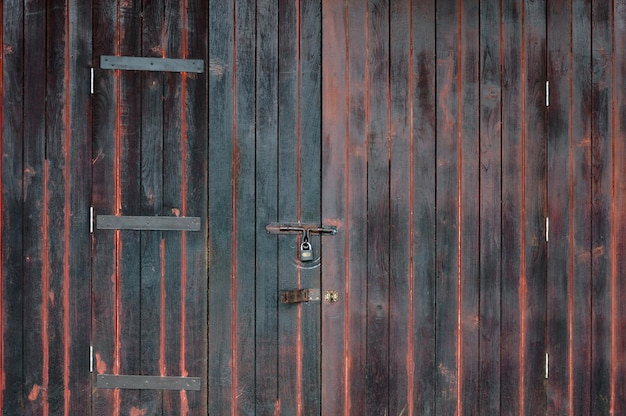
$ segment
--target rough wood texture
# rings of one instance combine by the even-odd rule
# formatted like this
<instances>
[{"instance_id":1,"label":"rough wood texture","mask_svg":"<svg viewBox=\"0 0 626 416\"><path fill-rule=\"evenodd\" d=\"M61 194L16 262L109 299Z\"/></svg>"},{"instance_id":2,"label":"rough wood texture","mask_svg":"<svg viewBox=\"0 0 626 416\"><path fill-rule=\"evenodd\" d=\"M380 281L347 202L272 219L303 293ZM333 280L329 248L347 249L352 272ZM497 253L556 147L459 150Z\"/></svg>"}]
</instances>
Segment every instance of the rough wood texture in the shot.
<instances>
[{"instance_id":1,"label":"rough wood texture","mask_svg":"<svg viewBox=\"0 0 626 416\"><path fill-rule=\"evenodd\" d=\"M1 6L1 188L0 401L3 414L225 414L294 415L624 414L626 328L624 307L625 191L626 4L624 0L317 1L291 0L78 1L6 0ZM122 215L198 217L200 230L97 230L89 234L89 205L100 215ZM191 377L201 382L198 391L98 389L96 374ZM204 60L204 73L124 71L99 68L102 55ZM267 233L266 224L298 221L338 227L336 236L311 236L315 260L307 265L297 258L302 235ZM338 291L337 303L279 304L280 291L300 288ZM91 64L94 68L94 94L89 93ZM92 375L87 364L91 345L94 353Z\"/></svg>"}]
</instances>

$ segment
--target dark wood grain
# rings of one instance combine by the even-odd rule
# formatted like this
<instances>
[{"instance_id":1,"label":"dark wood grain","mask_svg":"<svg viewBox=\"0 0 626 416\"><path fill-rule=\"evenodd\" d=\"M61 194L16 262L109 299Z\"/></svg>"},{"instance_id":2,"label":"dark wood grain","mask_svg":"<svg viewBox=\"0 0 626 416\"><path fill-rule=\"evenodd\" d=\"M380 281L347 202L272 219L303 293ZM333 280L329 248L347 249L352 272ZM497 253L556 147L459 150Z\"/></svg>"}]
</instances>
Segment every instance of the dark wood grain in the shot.
<instances>
[{"instance_id":1,"label":"dark wood grain","mask_svg":"<svg viewBox=\"0 0 626 416\"><path fill-rule=\"evenodd\" d=\"M43 308L48 306L44 295L47 291L47 263L43 251L48 249L48 238L44 231L44 214L47 202L42 201L46 176L45 171L46 127L45 101L41 99L41 92L46 90L45 21L45 2L41 1L26 5L25 24L33 28L32 36L25 38L24 51L24 65L33 69L25 72L24 83L24 106L29 107L34 118L33 123L24 123L24 169L23 214L26 219L23 226L24 262L24 283L23 287L24 305L30 305L23 310L24 344L30 346L24 349L24 395L30 398L25 402L25 414L35 414L47 407L47 388L48 374L43 374L48 364L48 351L47 322L44 322Z\"/></svg>"},{"instance_id":2,"label":"dark wood grain","mask_svg":"<svg viewBox=\"0 0 626 416\"><path fill-rule=\"evenodd\" d=\"M24 268L22 247L23 239L21 229L25 221L22 211L22 180L23 168L22 143L24 131L23 94L24 81L22 76L24 69L24 38L22 4L17 1L7 1L2 3L2 112L2 153L11 157L3 157L0 168L2 175L2 192L0 205L2 218L0 228L2 251L2 325L2 345L1 352L3 385L1 396L4 412L20 412L24 409L23 374L23 352L24 342L21 336L23 329L23 281L22 276Z\"/></svg>"},{"instance_id":3,"label":"dark wood grain","mask_svg":"<svg viewBox=\"0 0 626 416\"><path fill-rule=\"evenodd\" d=\"M592 249L591 242L591 139L592 113L591 88L591 0L572 2L572 48L571 99L569 105L571 128L571 175L570 179L572 212L570 214L570 220L573 228L570 232L571 256L570 296L568 300L570 312L571 337L570 368L569 397L571 409L580 414L591 414L591 355L592 351L591 336L592 313L591 268Z\"/></svg>"},{"instance_id":4,"label":"dark wood grain","mask_svg":"<svg viewBox=\"0 0 626 416\"><path fill-rule=\"evenodd\" d=\"M350 280L345 280L347 256L351 259L351 253L346 252L346 243L348 236L347 212L344 198L348 194L346 165L347 133L346 97L348 89L345 83L346 75L346 49L340 45L345 45L347 40L344 24L347 18L345 5L331 0L322 0L322 25L324 33L322 39L322 95L323 99L322 114L322 186L322 209L323 223L341 226L338 234L324 241L324 254L322 258L322 290L338 290L340 296L346 297L344 303L326 304L322 309L322 405L321 414L330 416L350 413L350 404L347 400L358 400L362 397L352 397L346 394L349 384L345 384L347 367L349 356L346 355L346 322L348 318L346 310L350 307L351 298L348 289ZM354 381L348 378L349 383Z\"/></svg>"},{"instance_id":5,"label":"dark wood grain","mask_svg":"<svg viewBox=\"0 0 626 416\"><path fill-rule=\"evenodd\" d=\"M480 2L480 112L479 116L480 130L479 156L480 160L479 175L480 179L479 206L480 216L479 237L479 289L480 293L479 318L479 408L473 411L479 414L496 414L500 413L501 399L500 385L501 361L500 355L501 347L502 265L502 93L501 52L501 3L489 0Z\"/></svg>"},{"instance_id":6,"label":"dark wood grain","mask_svg":"<svg viewBox=\"0 0 626 416\"><path fill-rule=\"evenodd\" d=\"M461 135L460 112L462 99L459 82L462 69L459 53L460 48L458 26L459 18L458 2L437 2L437 53L436 76L437 112L437 146L436 155L437 161L436 218L436 331L437 337L435 357L437 369L436 412L440 414L453 414L459 411L460 377L459 343L461 334L457 323L461 306L459 302L460 257L459 248L460 217L459 204L459 179L462 172L459 165L462 149L459 139Z\"/></svg>"},{"instance_id":7,"label":"dark wood grain","mask_svg":"<svg viewBox=\"0 0 626 416\"><path fill-rule=\"evenodd\" d=\"M389 414L400 414L413 405L412 389L413 385L411 364L414 348L412 337L413 330L411 290L413 286L412 254L413 244L411 238L414 232L411 220L412 202L413 135L411 130L412 102L411 78L413 74L410 55L411 49L411 2L397 2L390 6L390 46L389 54L390 70L390 141L391 145L390 176L390 194L389 271L390 275L389 296L389 316L390 322L389 337L395 341L389 343Z\"/></svg>"},{"instance_id":8,"label":"dark wood grain","mask_svg":"<svg viewBox=\"0 0 626 416\"><path fill-rule=\"evenodd\" d=\"M255 285L256 295L256 368L255 382L256 410L257 414L280 414L280 405L278 398L278 318L278 238L285 238L268 234L265 230L265 225L278 220L278 96L278 34L276 30L278 23L278 3L271 0L259 0L257 4L256 75L256 132L257 136L256 157L256 246L257 277ZM219 77L218 73L210 77Z\"/></svg>"},{"instance_id":9,"label":"dark wood grain","mask_svg":"<svg viewBox=\"0 0 626 416\"><path fill-rule=\"evenodd\" d=\"M522 207L523 155L521 135L523 119L522 84L520 69L522 61L522 4L504 2L502 6L502 183L502 250L501 254L502 270L500 369L500 387L501 403L508 403L501 411L506 415L524 414L524 398L526 394L523 383L521 344L522 303L521 298L522 277L521 252L523 246L522 235Z\"/></svg>"},{"instance_id":10,"label":"dark wood grain","mask_svg":"<svg viewBox=\"0 0 626 416\"><path fill-rule=\"evenodd\" d=\"M523 55L524 63L521 68L523 103L522 145L523 157L522 224L523 232L521 289L522 339L520 347L523 351L522 369L524 376L524 413L533 415L545 413L546 406L545 371L537 371L545 368L546 266L546 239L545 235L546 201L546 107L545 102L546 62L546 27L545 2L531 2L527 1L523 3L524 19Z\"/></svg>"},{"instance_id":11,"label":"dark wood grain","mask_svg":"<svg viewBox=\"0 0 626 416\"><path fill-rule=\"evenodd\" d=\"M435 248L436 224L435 220L436 186L437 111L435 41L436 36L435 27L435 0L414 3L412 12L413 20L412 35L413 41L412 68L413 80L412 84L413 112L413 167L410 173L413 177L412 183L413 223L413 300L413 329L411 334L413 345L412 365L414 369L412 394L414 402L408 411L416 415L436 415L435 400L437 370L435 364L436 350L435 317L436 281Z\"/></svg>"},{"instance_id":12,"label":"dark wood grain","mask_svg":"<svg viewBox=\"0 0 626 416\"><path fill-rule=\"evenodd\" d=\"M208 398L210 414L229 414L236 404L232 392L236 375L230 363L236 358L232 356L234 324L232 314L234 300L232 291L234 278L231 264L233 253L232 231L233 227L232 211L233 163L237 154L233 146L233 102L232 89L234 84L233 61L234 6L231 2L211 1L209 5L209 54L214 71L209 78L209 138L216 138L209 141L208 187L210 191L208 211L209 225L208 249L209 255L208 281L209 289L208 318L211 323L209 327L208 347L209 351L208 369L209 385Z\"/></svg>"},{"instance_id":13,"label":"dark wood grain","mask_svg":"<svg viewBox=\"0 0 626 416\"><path fill-rule=\"evenodd\" d=\"M389 283L390 276L389 265L390 224L389 199L389 157L390 147L389 92L389 10L385 1L368 1L366 25L366 45L367 49L366 76L367 81L366 108L367 184L367 199L368 219L366 227L367 231L367 292L366 385L366 413L371 414L384 414L388 412L389 388Z\"/></svg>"},{"instance_id":14,"label":"dark wood grain","mask_svg":"<svg viewBox=\"0 0 626 416\"><path fill-rule=\"evenodd\" d=\"M617 277L615 268L616 248L611 235L614 229L614 208L612 204L613 174L614 153L612 137L614 125L611 96L612 84L612 59L611 55L613 31L612 26L612 2L600 0L592 2L591 29L592 48L591 63L592 79L591 90L592 112L591 143L591 196L592 302L592 309L591 410L592 414L604 414L610 412L614 383L611 368L613 364L612 313L614 304L612 294Z\"/></svg>"},{"instance_id":15,"label":"dark wood grain","mask_svg":"<svg viewBox=\"0 0 626 416\"><path fill-rule=\"evenodd\" d=\"M571 21L572 12L570 2L560 1L551 1L548 6L547 17L548 29L548 59L547 78L550 83L547 133L548 193L548 215L550 223L548 250L547 289L548 303L550 307L547 311L547 351L549 355L549 378L547 396L548 402L547 409L550 414L569 414L571 402L569 391L570 373L569 358L571 353L570 336L570 314L571 276L573 272L571 260L573 255L569 235L573 232L571 202L573 198L571 184L573 179L570 110L571 93L570 80L572 67L571 56L571 36L553 36L550 34L572 34Z\"/></svg>"}]
</instances>

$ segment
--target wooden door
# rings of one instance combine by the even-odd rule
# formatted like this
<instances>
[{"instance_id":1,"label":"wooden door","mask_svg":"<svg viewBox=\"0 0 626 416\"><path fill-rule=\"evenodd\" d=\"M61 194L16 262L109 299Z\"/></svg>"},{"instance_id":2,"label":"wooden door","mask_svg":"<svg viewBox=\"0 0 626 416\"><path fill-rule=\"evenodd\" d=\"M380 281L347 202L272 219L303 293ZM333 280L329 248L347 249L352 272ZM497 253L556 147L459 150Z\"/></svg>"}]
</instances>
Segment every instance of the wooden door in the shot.
<instances>
[{"instance_id":1,"label":"wooden door","mask_svg":"<svg viewBox=\"0 0 626 416\"><path fill-rule=\"evenodd\" d=\"M132 1L128 2L103 1L95 3L94 16L93 168L92 295L93 414L206 414L207 304L206 271L207 187L206 164L206 94L204 68L206 57L203 40L206 24L206 7L203 1L165 2ZM128 57L141 57L145 60L129 60Z\"/></svg>"}]
</instances>

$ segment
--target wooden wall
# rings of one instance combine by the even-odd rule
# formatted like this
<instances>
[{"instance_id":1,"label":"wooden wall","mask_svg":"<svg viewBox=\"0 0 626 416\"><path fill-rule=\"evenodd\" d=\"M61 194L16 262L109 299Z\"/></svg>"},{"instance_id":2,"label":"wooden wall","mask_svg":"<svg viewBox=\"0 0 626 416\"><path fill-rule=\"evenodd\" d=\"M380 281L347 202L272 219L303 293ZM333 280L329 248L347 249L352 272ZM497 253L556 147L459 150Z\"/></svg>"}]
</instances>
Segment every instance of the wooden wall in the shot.
<instances>
[{"instance_id":1,"label":"wooden wall","mask_svg":"<svg viewBox=\"0 0 626 416\"><path fill-rule=\"evenodd\" d=\"M1 186L0 401L3 414L342 414L393 415L512 414L622 415L626 407L626 0L422 0L266 0L154 1L4 0L1 7ZM200 234L91 234L90 206L102 214L199 215L203 225ZM198 76L141 74L100 70L102 54L204 59L206 72ZM96 373L201 376L201 392L105 391L96 387ZM338 235L312 238L316 259L310 266L298 261L299 236L269 235L264 226L277 221L336 225ZM284 306L277 301L280 291L308 287L338 291L339 301Z\"/></svg>"}]
</instances>

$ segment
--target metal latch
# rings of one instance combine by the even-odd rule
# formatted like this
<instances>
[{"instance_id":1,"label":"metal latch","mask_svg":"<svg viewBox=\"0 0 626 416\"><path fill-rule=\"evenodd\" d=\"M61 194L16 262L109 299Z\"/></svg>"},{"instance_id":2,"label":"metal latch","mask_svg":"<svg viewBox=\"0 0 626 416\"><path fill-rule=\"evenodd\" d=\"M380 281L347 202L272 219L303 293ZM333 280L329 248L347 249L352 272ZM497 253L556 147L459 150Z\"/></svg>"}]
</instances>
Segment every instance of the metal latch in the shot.
<instances>
[{"instance_id":1,"label":"metal latch","mask_svg":"<svg viewBox=\"0 0 626 416\"><path fill-rule=\"evenodd\" d=\"M302 234L302 241L300 247L300 262L309 262L314 260L313 251L313 247L309 239L310 233L316 233L322 235L335 235L337 232L337 228L333 226L321 226L313 224L267 224L266 229L269 233L276 234Z\"/></svg>"},{"instance_id":2,"label":"metal latch","mask_svg":"<svg viewBox=\"0 0 626 416\"><path fill-rule=\"evenodd\" d=\"M317 302L321 300L320 289L316 288L309 288L305 289L300 289L280 292L280 299L281 303L286 304L296 303L311 302Z\"/></svg>"}]
</instances>

